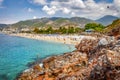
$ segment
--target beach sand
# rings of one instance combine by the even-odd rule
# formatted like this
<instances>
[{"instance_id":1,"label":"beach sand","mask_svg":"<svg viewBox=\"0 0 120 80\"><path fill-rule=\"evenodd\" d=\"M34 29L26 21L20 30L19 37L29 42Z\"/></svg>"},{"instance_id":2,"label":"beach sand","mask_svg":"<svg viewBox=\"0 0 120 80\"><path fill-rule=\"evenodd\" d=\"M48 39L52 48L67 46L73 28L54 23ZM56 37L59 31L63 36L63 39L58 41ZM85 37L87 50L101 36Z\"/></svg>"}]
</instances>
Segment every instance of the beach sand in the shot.
<instances>
[{"instance_id":1,"label":"beach sand","mask_svg":"<svg viewBox=\"0 0 120 80\"><path fill-rule=\"evenodd\" d=\"M39 40L49 41L62 43L66 44L70 44L74 45L78 44L81 40L85 38L88 39L97 39L95 37L82 35L59 35L45 34L37 34L23 33L11 33L13 34L8 34L12 36L17 36L27 38Z\"/></svg>"}]
</instances>

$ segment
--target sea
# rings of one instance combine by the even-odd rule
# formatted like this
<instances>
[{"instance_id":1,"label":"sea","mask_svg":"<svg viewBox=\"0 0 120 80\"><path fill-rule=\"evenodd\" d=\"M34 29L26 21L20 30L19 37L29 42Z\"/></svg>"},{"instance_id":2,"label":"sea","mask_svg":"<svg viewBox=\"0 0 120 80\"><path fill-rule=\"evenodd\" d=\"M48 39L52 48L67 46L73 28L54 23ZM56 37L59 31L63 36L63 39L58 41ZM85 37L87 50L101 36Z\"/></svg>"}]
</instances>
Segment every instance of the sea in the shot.
<instances>
[{"instance_id":1,"label":"sea","mask_svg":"<svg viewBox=\"0 0 120 80\"><path fill-rule=\"evenodd\" d=\"M74 45L71 45L59 43L43 41L30 39L19 37L11 36L3 34L0 33L0 80L15 80L16 76L24 70L30 67L29 65L28 67L28 64L34 62L38 59L42 59L50 56L64 54L62 53L70 52L74 50L75 50L75 49Z\"/></svg>"}]
</instances>

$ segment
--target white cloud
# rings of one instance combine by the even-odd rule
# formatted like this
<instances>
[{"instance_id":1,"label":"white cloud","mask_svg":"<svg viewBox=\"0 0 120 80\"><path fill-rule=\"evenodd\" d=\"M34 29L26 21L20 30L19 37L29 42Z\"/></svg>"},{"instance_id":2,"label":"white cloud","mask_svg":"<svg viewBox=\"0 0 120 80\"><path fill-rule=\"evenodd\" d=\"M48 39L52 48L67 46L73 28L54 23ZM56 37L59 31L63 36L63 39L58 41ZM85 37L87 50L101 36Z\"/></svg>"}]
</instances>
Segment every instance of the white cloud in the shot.
<instances>
[{"instance_id":1,"label":"white cloud","mask_svg":"<svg viewBox=\"0 0 120 80\"><path fill-rule=\"evenodd\" d=\"M71 12L70 9L66 8L63 8L63 13L67 14Z\"/></svg>"},{"instance_id":2,"label":"white cloud","mask_svg":"<svg viewBox=\"0 0 120 80\"><path fill-rule=\"evenodd\" d=\"M85 8L86 7L83 1L81 0L69 0L70 6L78 8Z\"/></svg>"},{"instance_id":3,"label":"white cloud","mask_svg":"<svg viewBox=\"0 0 120 80\"><path fill-rule=\"evenodd\" d=\"M119 11L120 13L120 0L114 0L114 5L118 12Z\"/></svg>"},{"instance_id":4,"label":"white cloud","mask_svg":"<svg viewBox=\"0 0 120 80\"><path fill-rule=\"evenodd\" d=\"M88 0L84 2L86 6L86 8L91 10L92 9L98 8L100 6L93 1L95 0Z\"/></svg>"},{"instance_id":5,"label":"white cloud","mask_svg":"<svg viewBox=\"0 0 120 80\"><path fill-rule=\"evenodd\" d=\"M28 12L34 12L34 10L30 8L28 8Z\"/></svg>"},{"instance_id":6,"label":"white cloud","mask_svg":"<svg viewBox=\"0 0 120 80\"><path fill-rule=\"evenodd\" d=\"M84 3L86 7L86 8L79 10L78 11L77 15L79 16L88 17L86 18L96 19L106 15L119 15L117 14L120 13L119 11L118 13L117 11L115 7L114 9L115 4L114 3L110 3L102 2L97 3L93 0L87 0L85 1L84 2ZM119 4L120 4L120 3L116 2ZM80 16L79 14L80 12Z\"/></svg>"},{"instance_id":7,"label":"white cloud","mask_svg":"<svg viewBox=\"0 0 120 80\"><path fill-rule=\"evenodd\" d=\"M80 9L85 8L85 6L82 0L54 0L52 1L48 4L44 6L42 10L46 12L48 15L53 15L58 11L60 11L61 13L61 10L63 14L69 14L72 10L73 8ZM49 7L48 8L48 6L49 6Z\"/></svg>"},{"instance_id":8,"label":"white cloud","mask_svg":"<svg viewBox=\"0 0 120 80\"><path fill-rule=\"evenodd\" d=\"M71 15L73 16L77 15L73 12L71 12Z\"/></svg>"},{"instance_id":9,"label":"white cloud","mask_svg":"<svg viewBox=\"0 0 120 80\"><path fill-rule=\"evenodd\" d=\"M56 6L53 6L49 8L47 5L43 7L42 10L46 12L46 13L50 15L54 15L57 10Z\"/></svg>"},{"instance_id":10,"label":"white cloud","mask_svg":"<svg viewBox=\"0 0 120 80\"><path fill-rule=\"evenodd\" d=\"M33 19L37 19L37 17L35 16L33 16Z\"/></svg>"},{"instance_id":11,"label":"white cloud","mask_svg":"<svg viewBox=\"0 0 120 80\"><path fill-rule=\"evenodd\" d=\"M120 0L114 0L114 4L117 6L120 6Z\"/></svg>"},{"instance_id":12,"label":"white cloud","mask_svg":"<svg viewBox=\"0 0 120 80\"><path fill-rule=\"evenodd\" d=\"M104 1L100 1L96 3L95 0L50 0L52 1L48 0L32 0L35 2L33 3L41 4L43 6L42 10L46 12L49 15L55 15L56 13L57 12L58 12L64 15L69 14L71 16L76 16L85 17L93 19L96 19L106 15L113 15L120 16L120 0L115 0L111 3L108 3Z\"/></svg>"},{"instance_id":13,"label":"white cloud","mask_svg":"<svg viewBox=\"0 0 120 80\"><path fill-rule=\"evenodd\" d=\"M45 5L47 3L46 0L32 0L32 2L36 4Z\"/></svg>"}]
</instances>

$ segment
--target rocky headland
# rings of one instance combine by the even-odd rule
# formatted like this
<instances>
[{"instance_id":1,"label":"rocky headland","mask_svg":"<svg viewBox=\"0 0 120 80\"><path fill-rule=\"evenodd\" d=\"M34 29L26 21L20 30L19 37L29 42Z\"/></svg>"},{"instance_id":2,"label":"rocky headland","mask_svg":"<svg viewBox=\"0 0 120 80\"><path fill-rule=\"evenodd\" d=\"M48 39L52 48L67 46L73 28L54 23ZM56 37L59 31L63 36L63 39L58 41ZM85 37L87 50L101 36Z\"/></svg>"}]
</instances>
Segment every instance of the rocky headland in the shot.
<instances>
[{"instance_id":1,"label":"rocky headland","mask_svg":"<svg viewBox=\"0 0 120 80\"><path fill-rule=\"evenodd\" d=\"M38 63L34 65L28 69L22 72L17 78L17 80L120 80L120 41L118 38L107 36L99 36L98 34L98 38L94 39L82 39L76 46L76 50L72 52L61 54L63 55L52 56L42 60L41 63Z\"/></svg>"}]
</instances>

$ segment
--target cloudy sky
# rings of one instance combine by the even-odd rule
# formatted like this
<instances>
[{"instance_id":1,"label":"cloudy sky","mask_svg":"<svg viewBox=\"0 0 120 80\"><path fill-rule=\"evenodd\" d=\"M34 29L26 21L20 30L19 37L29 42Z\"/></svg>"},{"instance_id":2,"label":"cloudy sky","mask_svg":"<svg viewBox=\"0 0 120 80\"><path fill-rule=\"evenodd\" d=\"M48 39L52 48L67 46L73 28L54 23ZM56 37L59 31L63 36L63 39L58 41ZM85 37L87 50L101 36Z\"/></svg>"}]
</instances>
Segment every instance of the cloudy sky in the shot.
<instances>
[{"instance_id":1,"label":"cloudy sky","mask_svg":"<svg viewBox=\"0 0 120 80\"><path fill-rule=\"evenodd\" d=\"M120 0L0 0L0 23L5 23L9 24L14 23L21 20L34 19L44 17L73 17L75 16L80 17L84 17L95 20L106 15L112 15L120 17Z\"/></svg>"}]
</instances>

